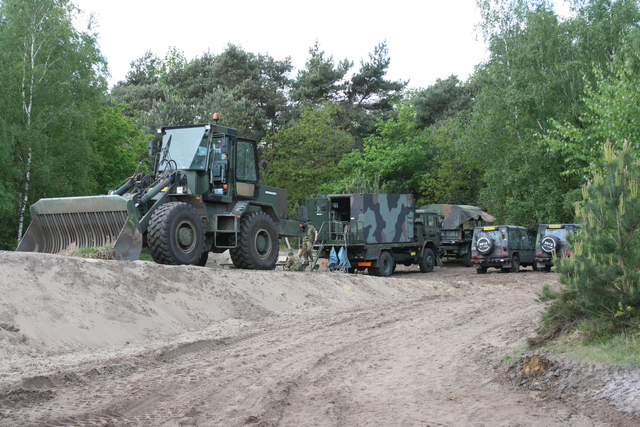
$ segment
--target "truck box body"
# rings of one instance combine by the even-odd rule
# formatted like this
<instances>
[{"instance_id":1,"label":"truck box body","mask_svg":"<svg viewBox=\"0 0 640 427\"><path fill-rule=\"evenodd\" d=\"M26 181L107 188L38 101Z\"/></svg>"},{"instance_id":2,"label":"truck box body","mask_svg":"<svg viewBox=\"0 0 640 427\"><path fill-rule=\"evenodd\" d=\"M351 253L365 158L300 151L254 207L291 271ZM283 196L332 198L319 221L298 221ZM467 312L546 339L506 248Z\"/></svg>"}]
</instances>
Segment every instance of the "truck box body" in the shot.
<instances>
[{"instance_id":1,"label":"truck box body","mask_svg":"<svg viewBox=\"0 0 640 427\"><path fill-rule=\"evenodd\" d=\"M382 194L361 193L357 194L324 195L306 200L310 218L317 230L322 233L328 243L333 242L337 243L344 242L345 238L352 244L401 243L412 242L414 238L414 215L413 196L406 194Z\"/></svg>"},{"instance_id":2,"label":"truck box body","mask_svg":"<svg viewBox=\"0 0 640 427\"><path fill-rule=\"evenodd\" d=\"M337 250L345 248L352 271L369 268L371 274L379 274L381 268L383 277L390 274L385 266L390 262L393 269L398 262L405 265L420 264L424 258L426 242L430 242L428 246L433 249L427 255L432 258L438 243L431 242L431 238L440 239L436 213L427 213L420 210L416 211L413 196L409 194L352 193L348 194L320 195L314 198L307 198L306 206L310 220L319 233L316 248L326 255L332 248ZM429 263L436 261L430 258Z\"/></svg>"}]
</instances>

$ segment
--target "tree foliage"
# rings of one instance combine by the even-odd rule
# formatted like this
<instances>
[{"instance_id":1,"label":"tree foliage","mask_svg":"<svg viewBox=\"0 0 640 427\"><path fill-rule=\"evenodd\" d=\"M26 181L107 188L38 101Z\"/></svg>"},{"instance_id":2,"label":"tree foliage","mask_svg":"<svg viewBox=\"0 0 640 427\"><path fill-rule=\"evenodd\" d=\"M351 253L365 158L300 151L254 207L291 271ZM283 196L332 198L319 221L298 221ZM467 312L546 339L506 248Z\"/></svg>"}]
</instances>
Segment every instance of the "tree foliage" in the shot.
<instances>
[{"instance_id":1,"label":"tree foliage","mask_svg":"<svg viewBox=\"0 0 640 427\"><path fill-rule=\"evenodd\" d=\"M98 159L92 173L94 177L93 181L95 185L90 194L105 194L133 174L141 158L145 153L147 137L133 121L133 120L125 115L123 105L103 107L101 113L97 118L95 127L94 150Z\"/></svg>"},{"instance_id":2,"label":"tree foliage","mask_svg":"<svg viewBox=\"0 0 640 427\"><path fill-rule=\"evenodd\" d=\"M391 193L404 193L419 194L419 187L425 173L433 166L432 161L433 153L429 131L418 129L416 125L414 108L406 103L398 108L396 118L385 121L380 121L375 134L365 138L363 150L352 151L341 160L339 167L344 172L343 177L338 186L341 190L349 186L354 172L369 182L377 184L382 192Z\"/></svg>"},{"instance_id":3,"label":"tree foliage","mask_svg":"<svg viewBox=\"0 0 640 427\"><path fill-rule=\"evenodd\" d=\"M620 150L624 141L640 141L640 130L635 119L640 116L640 80L638 76L640 65L640 58L638 51L637 30L633 43L627 42L625 49L612 65L610 74L606 75L600 70L595 71L596 80L594 84L587 82L583 99L584 105L577 124L553 122L555 126L544 141L552 155L561 155L565 160L564 173L568 175L576 175L585 180L596 172L602 172L603 147L602 142L608 139Z\"/></svg>"},{"instance_id":4,"label":"tree foliage","mask_svg":"<svg viewBox=\"0 0 640 427\"><path fill-rule=\"evenodd\" d=\"M210 122L213 112L221 112L226 125L237 128L243 136L259 140L268 132L279 128L289 115L289 108L286 94L290 87L288 75L292 68L290 59L277 60L267 55L249 53L230 43L219 56L208 52L188 62L180 51L172 48L163 59L150 52L133 62L125 80L114 87L111 94L116 102L125 104L138 113L139 123L145 132L150 133L159 127Z\"/></svg>"},{"instance_id":5,"label":"tree foliage","mask_svg":"<svg viewBox=\"0 0 640 427\"><path fill-rule=\"evenodd\" d=\"M550 155L540 143L553 127L553 121L577 123L584 106L582 98L585 82L591 81L594 63L604 70L619 50L626 33L638 22L635 12L631 13L632 8L623 8L630 13L591 13L590 10L617 10L617 4L630 3L623 0L616 2L598 0L582 2L576 17L560 20L548 2L504 1L478 1L484 17L482 27L490 47L490 59L478 68L472 79L474 98L472 119L467 133L462 137L485 162L485 187L480 193L479 202L503 222L513 222L531 227L551 219L568 220L571 216L570 205L582 180L564 174L567 165L561 156ZM604 42L597 47L587 38Z\"/></svg>"},{"instance_id":6,"label":"tree foliage","mask_svg":"<svg viewBox=\"0 0 640 427\"><path fill-rule=\"evenodd\" d=\"M450 75L447 79L436 79L435 84L415 94L413 101L416 111L416 120L419 127L426 128L456 116L459 112L471 109L472 96L469 88L454 75Z\"/></svg>"},{"instance_id":7,"label":"tree foliage","mask_svg":"<svg viewBox=\"0 0 640 427\"><path fill-rule=\"evenodd\" d=\"M327 104L320 108L308 107L304 110L301 117L286 127L272 134L268 139L270 145L266 162L266 169L263 175L266 182L271 185L281 186L288 189L290 207L303 206L305 198L315 196L330 188L341 179L341 173L337 166L341 158L353 149L353 137L338 126L336 118L340 112L338 108L331 104Z\"/></svg>"},{"instance_id":8,"label":"tree foliage","mask_svg":"<svg viewBox=\"0 0 640 427\"><path fill-rule=\"evenodd\" d=\"M4 0L0 5L0 62L3 66L0 70L0 115L7 126L3 134L3 148L9 150L2 160L8 162L2 165L7 171L2 206L12 205L13 214L3 226L13 228L17 238L21 236L29 205L41 197L86 194L92 186L91 166L95 160L91 144L95 121L95 113L99 110L106 84L104 78L105 62L98 49L94 33L77 31L71 23L78 10L66 0Z\"/></svg>"}]
</instances>

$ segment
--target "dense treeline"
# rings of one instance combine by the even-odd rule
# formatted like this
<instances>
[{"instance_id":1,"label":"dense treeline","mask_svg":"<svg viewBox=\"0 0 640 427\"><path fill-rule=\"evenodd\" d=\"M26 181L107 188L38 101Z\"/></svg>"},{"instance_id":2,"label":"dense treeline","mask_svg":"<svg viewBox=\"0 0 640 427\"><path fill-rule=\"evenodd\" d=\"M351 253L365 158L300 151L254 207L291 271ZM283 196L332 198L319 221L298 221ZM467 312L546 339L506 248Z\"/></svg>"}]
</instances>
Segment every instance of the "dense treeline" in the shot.
<instances>
[{"instance_id":1,"label":"dense treeline","mask_svg":"<svg viewBox=\"0 0 640 427\"><path fill-rule=\"evenodd\" d=\"M238 128L241 134L263 142L261 157L264 183L289 188L292 209L310 195L326 192L372 191L413 193L421 203L478 204L505 222L534 227L538 222L573 221L573 202L579 199L579 188L602 166L602 143L609 138L619 148L625 139L637 141L639 10L636 0L572 0L573 14L568 18L558 17L550 1L477 0L483 17L480 27L489 48L489 56L465 82L454 76L444 76L428 88L408 89L408 81L390 81L386 76L391 56L384 41L373 47L368 59L356 65L348 59L336 60L317 43L311 47L304 69L294 71L290 58L278 59L245 51L230 43L219 53L206 52L191 60L174 48L161 57L151 51L133 61L127 77L108 90L105 78L107 65L99 50L94 30L78 31L71 23L78 12L68 0L2 0L0 7L0 85L0 159L4 171L0 194L0 247L12 250L29 220L28 207L40 198L104 193L132 173L139 158L144 155L145 139L160 126L207 122L213 112L220 112L226 125Z\"/></svg>"}]
</instances>

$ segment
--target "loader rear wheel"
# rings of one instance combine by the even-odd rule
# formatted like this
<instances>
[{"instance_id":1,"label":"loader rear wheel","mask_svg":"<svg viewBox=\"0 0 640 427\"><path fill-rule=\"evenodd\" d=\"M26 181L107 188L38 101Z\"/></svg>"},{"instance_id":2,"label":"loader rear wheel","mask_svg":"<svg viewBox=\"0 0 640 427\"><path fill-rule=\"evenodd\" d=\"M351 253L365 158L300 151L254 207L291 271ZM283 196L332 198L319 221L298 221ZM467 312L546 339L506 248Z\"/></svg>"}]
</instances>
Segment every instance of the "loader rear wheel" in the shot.
<instances>
[{"instance_id":1,"label":"loader rear wheel","mask_svg":"<svg viewBox=\"0 0 640 427\"><path fill-rule=\"evenodd\" d=\"M269 270L274 269L278 256L278 230L273 220L265 212L251 212L247 214L241 219L240 230L238 236L237 247L230 249L231 260L236 268L260 270Z\"/></svg>"},{"instance_id":2,"label":"loader rear wheel","mask_svg":"<svg viewBox=\"0 0 640 427\"><path fill-rule=\"evenodd\" d=\"M159 207L152 215L149 225L147 236L149 249L153 258L157 263L173 265L197 265L203 256L205 243L204 225L202 219L193 206L182 202L170 202Z\"/></svg>"}]
</instances>

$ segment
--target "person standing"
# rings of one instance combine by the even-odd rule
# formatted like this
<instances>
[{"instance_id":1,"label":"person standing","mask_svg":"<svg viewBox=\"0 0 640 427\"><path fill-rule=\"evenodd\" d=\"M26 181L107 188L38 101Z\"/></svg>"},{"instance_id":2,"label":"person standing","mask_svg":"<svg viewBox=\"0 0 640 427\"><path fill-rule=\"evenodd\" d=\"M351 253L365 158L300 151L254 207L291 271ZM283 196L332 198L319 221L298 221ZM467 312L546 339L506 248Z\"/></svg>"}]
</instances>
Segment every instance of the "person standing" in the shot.
<instances>
[{"instance_id":1,"label":"person standing","mask_svg":"<svg viewBox=\"0 0 640 427\"><path fill-rule=\"evenodd\" d=\"M313 259L312 248L313 250L313 245L318 239L318 233L311 221L307 221L307 233L303 240L302 246L298 254L299 257L304 259L307 264L310 264Z\"/></svg>"}]
</instances>

